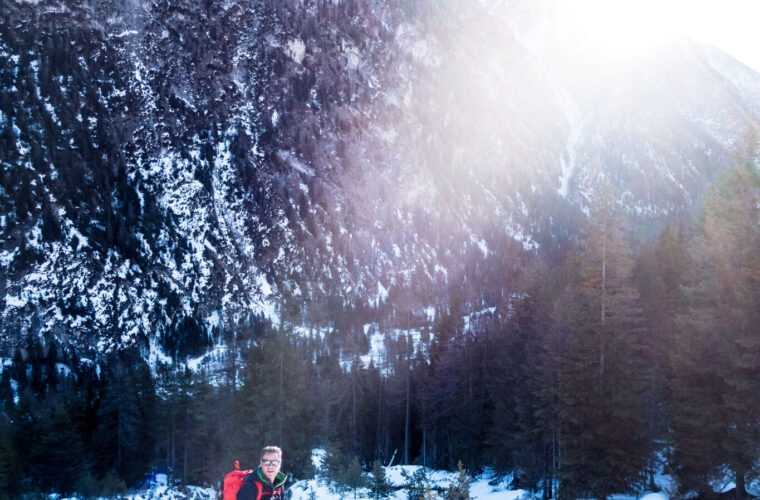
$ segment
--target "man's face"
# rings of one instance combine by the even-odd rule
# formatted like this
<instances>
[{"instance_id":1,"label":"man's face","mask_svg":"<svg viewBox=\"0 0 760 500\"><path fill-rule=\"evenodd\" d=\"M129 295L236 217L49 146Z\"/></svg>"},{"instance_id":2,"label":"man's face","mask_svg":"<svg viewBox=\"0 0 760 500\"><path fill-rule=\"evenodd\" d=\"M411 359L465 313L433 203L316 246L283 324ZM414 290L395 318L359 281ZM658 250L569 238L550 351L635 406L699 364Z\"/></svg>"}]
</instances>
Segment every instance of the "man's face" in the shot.
<instances>
[{"instance_id":1,"label":"man's face","mask_svg":"<svg viewBox=\"0 0 760 500\"><path fill-rule=\"evenodd\" d=\"M265 477L271 482L273 483L277 474L280 470L281 464L281 458L275 453L268 453L263 456L260 462L261 468Z\"/></svg>"}]
</instances>

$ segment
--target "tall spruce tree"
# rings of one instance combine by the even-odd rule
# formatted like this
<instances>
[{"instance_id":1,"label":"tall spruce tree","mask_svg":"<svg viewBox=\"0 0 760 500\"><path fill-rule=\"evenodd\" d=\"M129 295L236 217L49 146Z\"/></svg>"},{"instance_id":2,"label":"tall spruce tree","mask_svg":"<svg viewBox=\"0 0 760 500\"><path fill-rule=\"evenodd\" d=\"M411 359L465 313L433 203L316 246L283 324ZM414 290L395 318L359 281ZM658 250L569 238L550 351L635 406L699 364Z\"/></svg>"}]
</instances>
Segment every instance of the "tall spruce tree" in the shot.
<instances>
[{"instance_id":1,"label":"tall spruce tree","mask_svg":"<svg viewBox=\"0 0 760 500\"><path fill-rule=\"evenodd\" d=\"M389 497L392 490L391 486L388 482L384 467L378 459L373 462L372 474L372 478L369 482L373 500L377 500L384 499Z\"/></svg>"},{"instance_id":2,"label":"tall spruce tree","mask_svg":"<svg viewBox=\"0 0 760 500\"><path fill-rule=\"evenodd\" d=\"M140 363L130 364L121 354L113 357L105 368L104 387L97 414L98 419L94 442L97 449L97 459L106 470L111 469L125 479L132 481L137 480L145 469L144 454L147 450L141 449L142 434L149 431L142 426L141 410L144 403L151 400L151 395L142 392L140 379L148 375L140 372Z\"/></svg>"},{"instance_id":3,"label":"tall spruce tree","mask_svg":"<svg viewBox=\"0 0 760 500\"><path fill-rule=\"evenodd\" d=\"M506 330L510 333L506 342L500 338L502 345L493 347L502 359L497 372L503 375L490 378L498 380L492 411L493 418L488 430L491 464L502 472L514 472L514 486L536 492L542 490L545 495L551 495L551 483L553 440L552 426L554 415L551 397L545 400L543 395L551 395L552 377L551 365L547 366L543 347L550 340L548 319L541 307L541 294L538 285L513 305L514 313ZM503 449L499 450L499 443L504 443Z\"/></svg>"},{"instance_id":4,"label":"tall spruce tree","mask_svg":"<svg viewBox=\"0 0 760 500\"><path fill-rule=\"evenodd\" d=\"M669 400L672 372L670 358L676 344L677 316L682 312L684 305L682 289L686 282L687 272L691 265L688 253L688 243L684 220L676 226L669 224L662 230L657 241L642 246L638 255L634 272L634 279L641 296L640 301L644 315L647 333L645 343L648 361L652 368L651 388L647 405L646 419L651 441L663 444L668 436L670 425L667 404ZM649 489L656 490L655 475L661 464L658 456L654 456L648 468Z\"/></svg>"},{"instance_id":5,"label":"tall spruce tree","mask_svg":"<svg viewBox=\"0 0 760 500\"><path fill-rule=\"evenodd\" d=\"M299 475L307 471L310 466L310 453L318 438L317 425L325 410L315 405L313 394L317 389L309 368L313 359L307 355L304 347L306 340L300 339L283 326L279 330L270 332L258 340L258 345L249 352L243 386L235 397L233 417L239 438L230 444L239 457L257 461L260 447L276 443L287 451L287 470Z\"/></svg>"},{"instance_id":6,"label":"tall spruce tree","mask_svg":"<svg viewBox=\"0 0 760 500\"><path fill-rule=\"evenodd\" d=\"M648 371L642 352L642 319L630 278L631 266L629 239L625 229L625 219L617 213L615 194L608 185L602 184L592 197L589 216L577 254L576 281L571 281L557 305L557 327L562 330L562 341L550 352L557 371L555 394L559 413L558 429L561 460L559 464L560 496L564 498L590 495L602 498L614 493L629 491L642 483L642 475L652 450L647 438L643 406L647 387Z\"/></svg>"},{"instance_id":7,"label":"tall spruce tree","mask_svg":"<svg viewBox=\"0 0 760 500\"><path fill-rule=\"evenodd\" d=\"M225 400L230 398L229 392L215 389L210 383L206 372L202 371L196 376L193 403L191 410L192 422L192 429L190 438L194 444L192 448L196 452L191 456L192 461L188 478L191 484L198 484L204 482L212 482L223 476L226 468L222 463L223 429L225 418L224 410L226 405Z\"/></svg>"},{"instance_id":8,"label":"tall spruce tree","mask_svg":"<svg viewBox=\"0 0 760 500\"><path fill-rule=\"evenodd\" d=\"M17 498L22 492L23 470L22 472L21 462L11 435L8 432L11 427L11 422L6 419L5 415L0 412L0 499L4 500L8 499Z\"/></svg>"},{"instance_id":9,"label":"tall spruce tree","mask_svg":"<svg viewBox=\"0 0 760 500\"><path fill-rule=\"evenodd\" d=\"M720 474L724 467L734 474L737 500L746 497L746 477L756 466L760 451L760 354L760 244L760 158L757 136L749 136L746 152L739 156L737 164L720 177L707 198L701 231L693 245L697 273L687 291L690 308L680 318L679 342L673 358L674 460L676 470L684 487L707 491L710 479Z\"/></svg>"},{"instance_id":10,"label":"tall spruce tree","mask_svg":"<svg viewBox=\"0 0 760 500\"><path fill-rule=\"evenodd\" d=\"M29 444L35 459L34 473L38 478L38 483L46 489L68 493L73 492L76 482L89 471L85 457L85 449L80 429L76 426L72 417L72 409L67 402L71 393L51 393L41 401L39 419L38 434Z\"/></svg>"},{"instance_id":11,"label":"tall spruce tree","mask_svg":"<svg viewBox=\"0 0 760 500\"><path fill-rule=\"evenodd\" d=\"M528 324L529 320L523 313L527 310L521 301L509 306L515 308L515 313L511 322L507 325L500 325L478 332L478 336L483 336L488 356L483 363L482 381L488 392L488 401L484 402L487 409L484 442L485 448L483 456L492 468L501 473L507 473L524 466L518 463L517 455L520 450L518 443L521 437L520 421L518 406L522 404L521 392L524 376L530 360L526 359L525 343L534 337L534 333ZM525 429L526 434L531 431Z\"/></svg>"}]
</instances>

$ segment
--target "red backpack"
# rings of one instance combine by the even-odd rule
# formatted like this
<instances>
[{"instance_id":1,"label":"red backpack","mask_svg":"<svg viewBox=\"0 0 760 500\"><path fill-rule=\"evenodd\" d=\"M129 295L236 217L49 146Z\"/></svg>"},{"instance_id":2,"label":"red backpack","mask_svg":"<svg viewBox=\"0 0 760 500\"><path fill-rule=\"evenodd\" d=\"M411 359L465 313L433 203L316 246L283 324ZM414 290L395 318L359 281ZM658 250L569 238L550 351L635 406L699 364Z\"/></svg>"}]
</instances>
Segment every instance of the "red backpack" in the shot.
<instances>
[{"instance_id":1,"label":"red backpack","mask_svg":"<svg viewBox=\"0 0 760 500\"><path fill-rule=\"evenodd\" d=\"M230 500L236 500L238 491L244 483L245 476L252 472L252 469L241 471L239 461L235 460L234 465L235 469L226 475L223 482L223 488L217 496L217 499Z\"/></svg>"}]
</instances>

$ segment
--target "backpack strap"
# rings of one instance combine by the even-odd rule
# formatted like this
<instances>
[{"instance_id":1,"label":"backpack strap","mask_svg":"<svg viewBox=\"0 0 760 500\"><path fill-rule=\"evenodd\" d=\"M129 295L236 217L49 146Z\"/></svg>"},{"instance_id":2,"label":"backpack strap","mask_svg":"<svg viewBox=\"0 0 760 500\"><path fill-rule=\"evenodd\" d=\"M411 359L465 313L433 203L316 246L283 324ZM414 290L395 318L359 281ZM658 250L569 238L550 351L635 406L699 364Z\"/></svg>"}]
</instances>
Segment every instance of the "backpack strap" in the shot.
<instances>
[{"instance_id":1,"label":"backpack strap","mask_svg":"<svg viewBox=\"0 0 760 500\"><path fill-rule=\"evenodd\" d=\"M272 491L265 491L259 490L259 494L257 498L257 500L261 500L262 496L264 496L268 498L275 498L282 499L282 486L278 487Z\"/></svg>"}]
</instances>

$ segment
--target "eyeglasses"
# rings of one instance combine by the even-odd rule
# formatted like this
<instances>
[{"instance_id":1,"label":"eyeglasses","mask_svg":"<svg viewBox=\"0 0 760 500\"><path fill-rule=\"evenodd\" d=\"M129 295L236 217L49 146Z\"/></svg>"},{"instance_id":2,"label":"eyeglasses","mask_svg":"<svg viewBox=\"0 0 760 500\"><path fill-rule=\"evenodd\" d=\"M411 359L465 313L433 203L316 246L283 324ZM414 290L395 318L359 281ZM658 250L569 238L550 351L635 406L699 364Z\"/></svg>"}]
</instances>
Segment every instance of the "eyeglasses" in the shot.
<instances>
[{"instance_id":1,"label":"eyeglasses","mask_svg":"<svg viewBox=\"0 0 760 500\"><path fill-rule=\"evenodd\" d=\"M262 460L261 463L263 466L268 467L275 467L281 463L277 460Z\"/></svg>"}]
</instances>

